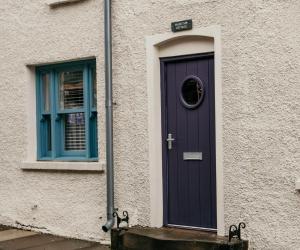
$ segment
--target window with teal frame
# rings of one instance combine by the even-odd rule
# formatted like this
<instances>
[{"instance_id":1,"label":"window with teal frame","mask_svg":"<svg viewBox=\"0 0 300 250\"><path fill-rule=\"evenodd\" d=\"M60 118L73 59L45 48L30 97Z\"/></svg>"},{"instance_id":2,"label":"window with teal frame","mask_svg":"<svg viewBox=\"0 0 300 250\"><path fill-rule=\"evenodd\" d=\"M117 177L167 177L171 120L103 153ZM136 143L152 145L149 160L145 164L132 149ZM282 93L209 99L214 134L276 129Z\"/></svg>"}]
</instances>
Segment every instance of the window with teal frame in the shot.
<instances>
[{"instance_id":1,"label":"window with teal frame","mask_svg":"<svg viewBox=\"0 0 300 250\"><path fill-rule=\"evenodd\" d=\"M97 122L96 73L95 60L74 62L36 67L37 117L37 156L38 160L53 161L94 161L98 160Z\"/></svg>"}]
</instances>

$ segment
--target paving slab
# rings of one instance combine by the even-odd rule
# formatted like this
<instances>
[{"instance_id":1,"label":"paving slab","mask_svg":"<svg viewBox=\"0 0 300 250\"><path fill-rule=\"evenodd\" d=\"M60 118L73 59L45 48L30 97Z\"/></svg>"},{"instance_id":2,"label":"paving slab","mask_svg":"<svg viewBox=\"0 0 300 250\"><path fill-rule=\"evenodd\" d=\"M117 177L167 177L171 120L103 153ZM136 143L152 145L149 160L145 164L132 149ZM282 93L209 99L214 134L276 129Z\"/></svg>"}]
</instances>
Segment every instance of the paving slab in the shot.
<instances>
[{"instance_id":1,"label":"paving slab","mask_svg":"<svg viewBox=\"0 0 300 250\"><path fill-rule=\"evenodd\" d=\"M43 234L36 234L38 235L29 236L21 238L0 242L0 250L16 250L24 248L40 246L50 243L56 242L64 240L64 238L56 236L49 235Z\"/></svg>"},{"instance_id":2,"label":"paving slab","mask_svg":"<svg viewBox=\"0 0 300 250\"><path fill-rule=\"evenodd\" d=\"M0 231L2 231L6 230L11 229L10 227L2 225L0 225Z\"/></svg>"},{"instance_id":3,"label":"paving slab","mask_svg":"<svg viewBox=\"0 0 300 250\"><path fill-rule=\"evenodd\" d=\"M27 237L29 236L36 235L37 233L29 231L25 231L16 229L10 229L8 230L0 231L0 242L4 241L11 240L19 238Z\"/></svg>"},{"instance_id":4,"label":"paving slab","mask_svg":"<svg viewBox=\"0 0 300 250\"><path fill-rule=\"evenodd\" d=\"M30 247L26 248L20 248L20 250L62 250L73 250L80 249L88 247L90 247L95 243L91 242L78 240L69 239L65 239L65 240L41 245L41 246Z\"/></svg>"},{"instance_id":5,"label":"paving slab","mask_svg":"<svg viewBox=\"0 0 300 250\"><path fill-rule=\"evenodd\" d=\"M112 249L108 246L104 246L97 243L98 244L96 244L93 246L81 249L82 250L108 250Z\"/></svg>"},{"instance_id":6,"label":"paving slab","mask_svg":"<svg viewBox=\"0 0 300 250\"><path fill-rule=\"evenodd\" d=\"M0 225L0 250L80 250L108 250L111 248L100 244L100 243L81 240L75 239L70 239L62 237L34 232L16 229L5 226Z\"/></svg>"}]
</instances>

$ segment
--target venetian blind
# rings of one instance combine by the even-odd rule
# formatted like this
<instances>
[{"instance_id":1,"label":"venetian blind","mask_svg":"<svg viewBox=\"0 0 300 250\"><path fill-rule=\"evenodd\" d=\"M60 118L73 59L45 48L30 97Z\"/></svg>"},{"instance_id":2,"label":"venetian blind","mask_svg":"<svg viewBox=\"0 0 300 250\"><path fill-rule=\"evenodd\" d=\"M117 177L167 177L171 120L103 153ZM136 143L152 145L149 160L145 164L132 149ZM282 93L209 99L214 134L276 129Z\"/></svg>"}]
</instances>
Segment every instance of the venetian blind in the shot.
<instances>
[{"instance_id":1,"label":"venetian blind","mask_svg":"<svg viewBox=\"0 0 300 250\"><path fill-rule=\"evenodd\" d=\"M85 150L86 145L85 144L85 120L84 113L74 113L72 114L67 114L65 117L65 150Z\"/></svg>"},{"instance_id":2,"label":"venetian blind","mask_svg":"<svg viewBox=\"0 0 300 250\"><path fill-rule=\"evenodd\" d=\"M60 105L62 109L67 109L82 108L84 105L83 84L83 72L81 71L75 71L71 72L65 72L61 73L60 96Z\"/></svg>"},{"instance_id":3,"label":"venetian blind","mask_svg":"<svg viewBox=\"0 0 300 250\"><path fill-rule=\"evenodd\" d=\"M79 109L79 112L84 106L83 80L83 71L72 71L68 72L62 72L60 78L60 104L61 108L66 110L71 109ZM86 141L85 134L85 114L82 112L75 113L65 114L65 125L64 129L65 133L65 150L69 151L72 150L85 150L86 147L85 142Z\"/></svg>"}]
</instances>

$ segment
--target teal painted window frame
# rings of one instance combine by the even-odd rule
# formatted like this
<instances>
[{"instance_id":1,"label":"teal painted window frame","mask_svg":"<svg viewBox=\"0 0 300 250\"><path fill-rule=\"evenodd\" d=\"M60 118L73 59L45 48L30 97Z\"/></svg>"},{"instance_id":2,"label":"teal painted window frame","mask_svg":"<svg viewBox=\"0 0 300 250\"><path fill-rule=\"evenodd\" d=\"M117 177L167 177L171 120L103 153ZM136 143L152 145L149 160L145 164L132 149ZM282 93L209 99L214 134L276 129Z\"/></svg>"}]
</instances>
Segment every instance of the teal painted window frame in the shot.
<instances>
[{"instance_id":1,"label":"teal painted window frame","mask_svg":"<svg viewBox=\"0 0 300 250\"><path fill-rule=\"evenodd\" d=\"M94 98L94 94L93 80L96 81L92 74L96 74L96 62L94 58L93 60L78 61L74 62L49 65L36 67L36 94L37 130L37 160L42 161L98 161L98 149L97 126L97 108ZM59 104L59 73L66 71L74 71L77 70L83 70L83 87L84 103L83 108L77 109L79 108L61 110ZM85 125L85 150L64 150L64 126L62 117L64 114L77 113L84 113ZM50 79L49 82L50 104L49 111L44 111L43 89L45 86L42 79L46 73ZM49 125L51 129L49 130Z\"/></svg>"}]
</instances>

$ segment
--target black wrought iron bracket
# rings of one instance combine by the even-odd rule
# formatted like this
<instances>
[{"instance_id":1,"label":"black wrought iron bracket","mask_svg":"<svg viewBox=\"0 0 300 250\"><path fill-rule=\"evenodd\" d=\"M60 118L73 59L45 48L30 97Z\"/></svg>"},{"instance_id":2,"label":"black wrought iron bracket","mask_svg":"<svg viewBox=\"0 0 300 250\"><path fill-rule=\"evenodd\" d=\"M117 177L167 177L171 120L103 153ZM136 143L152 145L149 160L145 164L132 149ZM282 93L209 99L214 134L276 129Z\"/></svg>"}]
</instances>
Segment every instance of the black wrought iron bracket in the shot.
<instances>
[{"instance_id":1,"label":"black wrought iron bracket","mask_svg":"<svg viewBox=\"0 0 300 250\"><path fill-rule=\"evenodd\" d=\"M120 225L122 222L126 222L128 228L129 224L129 215L127 211L123 211L123 218L119 217L118 213L116 212L113 213L113 216L117 218L117 229L121 229Z\"/></svg>"},{"instance_id":2,"label":"black wrought iron bracket","mask_svg":"<svg viewBox=\"0 0 300 250\"><path fill-rule=\"evenodd\" d=\"M242 229L246 228L246 224L244 222L240 222L238 226L234 225L231 225L229 229L229 241L230 243L233 238L237 238L237 239L241 240L241 229Z\"/></svg>"}]
</instances>

